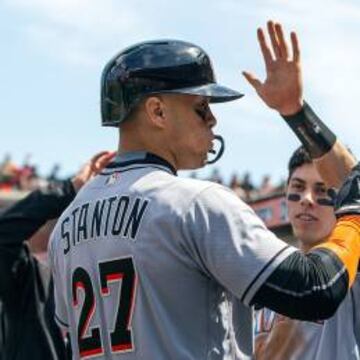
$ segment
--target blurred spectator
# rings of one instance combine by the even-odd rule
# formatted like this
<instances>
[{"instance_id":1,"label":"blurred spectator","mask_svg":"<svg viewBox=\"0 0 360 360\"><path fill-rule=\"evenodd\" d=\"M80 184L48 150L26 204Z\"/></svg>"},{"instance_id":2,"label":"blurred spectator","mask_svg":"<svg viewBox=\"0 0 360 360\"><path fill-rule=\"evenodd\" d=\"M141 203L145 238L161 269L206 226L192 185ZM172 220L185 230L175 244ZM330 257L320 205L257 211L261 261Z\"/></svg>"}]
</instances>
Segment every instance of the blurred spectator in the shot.
<instances>
[{"instance_id":1,"label":"blurred spectator","mask_svg":"<svg viewBox=\"0 0 360 360\"><path fill-rule=\"evenodd\" d=\"M245 200L249 200L254 197L255 193L255 191L254 193L255 187L252 182L250 173L248 172L246 172L241 183L241 186L245 193Z\"/></svg>"},{"instance_id":2,"label":"blurred spectator","mask_svg":"<svg viewBox=\"0 0 360 360\"><path fill-rule=\"evenodd\" d=\"M231 178L229 186L241 199L245 200L246 198L246 193L242 187L241 188L241 184L240 179L239 179L237 174L235 173L234 173Z\"/></svg>"},{"instance_id":3,"label":"blurred spectator","mask_svg":"<svg viewBox=\"0 0 360 360\"><path fill-rule=\"evenodd\" d=\"M7 191L18 190L31 191L43 187L47 185L47 181L39 176L37 172L37 168L29 162L30 157L31 156L27 155L24 162L22 166L18 166L11 160L11 156L8 154L6 154L3 161L0 165L0 191Z\"/></svg>"},{"instance_id":4,"label":"blurred spectator","mask_svg":"<svg viewBox=\"0 0 360 360\"><path fill-rule=\"evenodd\" d=\"M36 167L28 164L19 170L17 181L17 187L21 190L32 191L41 187L44 185L42 179L38 176Z\"/></svg>"},{"instance_id":5,"label":"blurred spectator","mask_svg":"<svg viewBox=\"0 0 360 360\"><path fill-rule=\"evenodd\" d=\"M272 185L270 176L268 175L264 175L259 189L257 195L260 197L267 196L273 193L276 188Z\"/></svg>"},{"instance_id":6,"label":"blurred spectator","mask_svg":"<svg viewBox=\"0 0 360 360\"><path fill-rule=\"evenodd\" d=\"M223 180L220 174L220 172L218 168L214 168L211 175L209 180L213 182L220 183L218 184L223 184Z\"/></svg>"},{"instance_id":7,"label":"blurred spectator","mask_svg":"<svg viewBox=\"0 0 360 360\"><path fill-rule=\"evenodd\" d=\"M16 181L18 174L19 170L18 168L12 160L10 154L6 153L8 154L5 154L4 158L0 165L0 189L3 190L10 190L16 185Z\"/></svg>"},{"instance_id":8,"label":"blurred spectator","mask_svg":"<svg viewBox=\"0 0 360 360\"><path fill-rule=\"evenodd\" d=\"M274 192L277 193L285 193L286 189L287 182L285 181L287 180L281 179L278 185L274 188Z\"/></svg>"},{"instance_id":9,"label":"blurred spectator","mask_svg":"<svg viewBox=\"0 0 360 360\"><path fill-rule=\"evenodd\" d=\"M46 178L50 181L59 181L59 177L58 174L61 168L60 164L56 163L52 168L48 177Z\"/></svg>"}]
</instances>

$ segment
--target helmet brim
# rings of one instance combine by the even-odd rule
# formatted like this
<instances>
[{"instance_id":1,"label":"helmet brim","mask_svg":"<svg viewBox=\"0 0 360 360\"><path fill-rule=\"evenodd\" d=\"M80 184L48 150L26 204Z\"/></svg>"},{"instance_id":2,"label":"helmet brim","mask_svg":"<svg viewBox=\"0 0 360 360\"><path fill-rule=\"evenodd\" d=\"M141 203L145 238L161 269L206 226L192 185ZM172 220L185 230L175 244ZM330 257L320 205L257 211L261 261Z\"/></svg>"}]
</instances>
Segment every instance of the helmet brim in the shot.
<instances>
[{"instance_id":1,"label":"helmet brim","mask_svg":"<svg viewBox=\"0 0 360 360\"><path fill-rule=\"evenodd\" d=\"M210 99L210 103L221 103L236 100L244 96L245 95L237 91L221 85L214 83L210 84L190 87L171 90L165 90L161 92L166 93L178 93L183 94L204 96Z\"/></svg>"}]
</instances>

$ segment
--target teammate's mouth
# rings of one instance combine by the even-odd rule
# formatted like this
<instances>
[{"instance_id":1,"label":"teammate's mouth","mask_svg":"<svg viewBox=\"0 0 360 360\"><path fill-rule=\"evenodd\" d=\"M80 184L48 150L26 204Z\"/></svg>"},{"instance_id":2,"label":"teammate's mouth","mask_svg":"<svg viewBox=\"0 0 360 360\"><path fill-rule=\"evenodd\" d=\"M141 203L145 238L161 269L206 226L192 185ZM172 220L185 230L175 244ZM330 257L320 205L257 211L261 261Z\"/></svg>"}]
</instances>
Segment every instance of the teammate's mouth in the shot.
<instances>
[{"instance_id":1,"label":"teammate's mouth","mask_svg":"<svg viewBox=\"0 0 360 360\"><path fill-rule=\"evenodd\" d=\"M297 214L295 218L300 220L302 221L309 222L318 221L318 218L308 213L299 213L301 214Z\"/></svg>"}]
</instances>

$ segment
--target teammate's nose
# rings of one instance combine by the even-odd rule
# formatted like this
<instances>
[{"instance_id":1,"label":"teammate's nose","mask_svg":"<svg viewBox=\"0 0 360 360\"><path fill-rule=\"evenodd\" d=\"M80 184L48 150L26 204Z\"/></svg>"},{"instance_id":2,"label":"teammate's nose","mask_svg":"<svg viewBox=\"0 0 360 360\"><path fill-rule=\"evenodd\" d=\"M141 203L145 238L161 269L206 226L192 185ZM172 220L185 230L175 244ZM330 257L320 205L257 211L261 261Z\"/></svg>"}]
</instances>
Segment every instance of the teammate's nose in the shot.
<instances>
[{"instance_id":1,"label":"teammate's nose","mask_svg":"<svg viewBox=\"0 0 360 360\"><path fill-rule=\"evenodd\" d=\"M304 191L301 197L300 203L303 205L307 205L309 206L314 204L315 203L315 199L314 195L311 190L308 190Z\"/></svg>"}]
</instances>

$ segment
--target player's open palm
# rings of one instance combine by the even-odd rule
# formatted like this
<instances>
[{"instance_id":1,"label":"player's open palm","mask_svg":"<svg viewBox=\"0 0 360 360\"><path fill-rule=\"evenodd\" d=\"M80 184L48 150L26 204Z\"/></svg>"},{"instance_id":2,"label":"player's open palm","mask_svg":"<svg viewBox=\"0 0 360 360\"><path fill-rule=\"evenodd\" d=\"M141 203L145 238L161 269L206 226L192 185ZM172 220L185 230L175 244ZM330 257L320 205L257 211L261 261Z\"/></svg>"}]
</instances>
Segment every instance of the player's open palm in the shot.
<instances>
[{"instance_id":1,"label":"player's open palm","mask_svg":"<svg viewBox=\"0 0 360 360\"><path fill-rule=\"evenodd\" d=\"M254 88L263 101L270 107L285 115L295 114L302 107L302 97L303 93L301 67L300 60L300 52L297 37L293 31L291 34L291 52L285 38L281 25L269 21L267 25L271 46L267 43L263 29L259 28L257 33L259 43L263 56L266 68L266 79L262 83L254 74L244 71L243 75Z\"/></svg>"}]
</instances>

